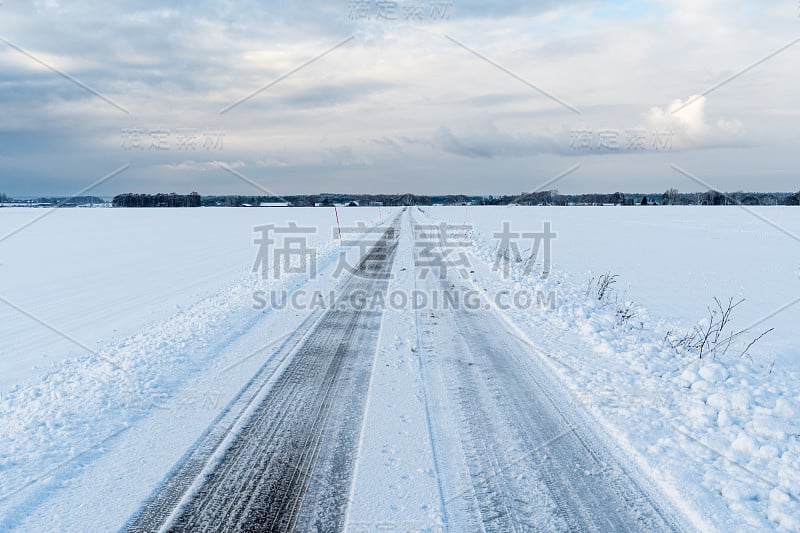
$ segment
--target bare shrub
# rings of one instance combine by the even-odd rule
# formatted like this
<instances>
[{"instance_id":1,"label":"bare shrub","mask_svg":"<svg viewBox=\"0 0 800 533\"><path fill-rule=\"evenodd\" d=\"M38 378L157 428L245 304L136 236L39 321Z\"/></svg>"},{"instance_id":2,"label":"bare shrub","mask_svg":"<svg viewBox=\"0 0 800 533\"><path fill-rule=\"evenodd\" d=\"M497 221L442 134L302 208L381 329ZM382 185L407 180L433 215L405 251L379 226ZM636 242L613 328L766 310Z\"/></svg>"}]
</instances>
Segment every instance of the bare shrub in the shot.
<instances>
[{"instance_id":1,"label":"bare shrub","mask_svg":"<svg viewBox=\"0 0 800 533\"><path fill-rule=\"evenodd\" d=\"M744 329L734 333L730 331L730 323L734 309L746 300L742 299L735 302L732 296L724 305L719 299L714 297L715 306L708 307L708 318L683 335L676 337L670 330L663 339L674 349L681 351L688 351L697 353L700 359L710 354L712 358L725 356L728 352L734 339L747 332L749 328ZM770 328L751 340L739 354L740 358L746 356L754 344L775 328Z\"/></svg>"},{"instance_id":2,"label":"bare shrub","mask_svg":"<svg viewBox=\"0 0 800 533\"><path fill-rule=\"evenodd\" d=\"M610 271L600 276L597 282L596 294L597 299L601 301L610 296L612 287L616 282L617 274L612 274Z\"/></svg>"},{"instance_id":3,"label":"bare shrub","mask_svg":"<svg viewBox=\"0 0 800 533\"><path fill-rule=\"evenodd\" d=\"M617 321L620 326L626 327L631 319L635 317L636 314L633 308L633 302L627 302L624 307L617 308L616 315Z\"/></svg>"}]
</instances>

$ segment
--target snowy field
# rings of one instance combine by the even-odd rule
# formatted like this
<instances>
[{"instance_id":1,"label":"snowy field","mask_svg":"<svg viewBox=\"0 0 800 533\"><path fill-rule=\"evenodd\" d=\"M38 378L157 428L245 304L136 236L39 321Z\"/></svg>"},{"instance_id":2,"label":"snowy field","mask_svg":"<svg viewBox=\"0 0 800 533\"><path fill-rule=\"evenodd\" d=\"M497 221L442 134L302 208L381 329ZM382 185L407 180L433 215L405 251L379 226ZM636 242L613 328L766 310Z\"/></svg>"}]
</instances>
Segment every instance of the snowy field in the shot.
<instances>
[{"instance_id":1,"label":"snowy field","mask_svg":"<svg viewBox=\"0 0 800 533\"><path fill-rule=\"evenodd\" d=\"M781 528L792 531L800 529L800 344L796 331L800 317L800 213L790 208L756 208L750 213L738 207L584 208L465 207L423 209L435 219L473 227L476 253L484 265L494 265L503 220L516 232L542 232L546 220L554 233L550 274L544 281L518 264L505 278L494 272L477 273L478 283L496 292L515 288L529 294L556 292L557 304L554 309L510 309L506 312L530 337L583 404L602 420L610 432L664 487L704 529L716 526L724 531ZM708 324L708 307L715 307L714 297L723 302L746 300L732 311L728 334L743 331L724 354L725 342L719 342L719 351L700 360L697 353L674 348L664 341ZM586 295L590 281L608 272L619 276L603 302L596 299L596 284ZM775 328L741 356L748 343L770 328ZM623 323L619 314L629 310L633 315Z\"/></svg>"},{"instance_id":2,"label":"snowy field","mask_svg":"<svg viewBox=\"0 0 800 533\"><path fill-rule=\"evenodd\" d=\"M800 530L800 344L796 332L800 312L800 241L800 212L792 208L756 208L759 218L736 207L565 208L423 207L419 217L463 226L472 281L489 295L554 293L554 306L509 306L500 312L565 385L577 405L596 419L617 445L700 531ZM253 291L266 289L331 288L339 249L333 209L164 209L60 209L0 243L0 529L110 530L120 527L288 333L300 327L309 309L254 310ZM436 519L430 505L437 499L419 389L420 369L414 360L413 315L391 308L386 314L369 395L352 494L349 524L378 524L381 517L425 526ZM288 273L267 282L251 271L256 257L253 226L292 222L317 229L307 241L318 253L316 279ZM545 265L539 255L532 273L512 260L507 275L496 269L497 233L507 221L512 232L540 232L546 220L555 234L548 277L540 276ZM745 300L735 309L726 332L737 333L726 352L703 356L675 344L705 318L715 298ZM398 210L371 208L338 209L342 226L384 222ZM44 213L41 209L0 209L0 238ZM596 280L607 271L618 275L608 294L598 300ZM410 284L412 264L398 262L395 285ZM775 328L740 356L750 341L769 328ZM523 239L519 248L524 257L531 243Z\"/></svg>"},{"instance_id":3,"label":"snowy field","mask_svg":"<svg viewBox=\"0 0 800 533\"><path fill-rule=\"evenodd\" d=\"M256 256L254 227L266 224L286 225L294 220L300 226L314 227L316 233L309 236L308 245L322 253L329 252L334 240L335 215L332 209L235 209L207 208L200 210L168 209L62 209L45 217L0 243L0 296L6 300L93 349L125 338L147 325L166 320L180 310L219 292L222 287L237 286L253 278L251 272ZM55 363L82 351L80 347L5 304L0 311L0 340L4 352L0 393L6 392L16 385L42 375ZM43 215L47 209L0 209L0 238ZM342 225L371 222L381 214L377 208L342 209L340 215Z\"/></svg>"},{"instance_id":4,"label":"snowy field","mask_svg":"<svg viewBox=\"0 0 800 533\"><path fill-rule=\"evenodd\" d=\"M534 210L523 207L495 207L423 208L433 217L452 224L473 226L477 233L491 240L494 233L502 232L502 221L509 221L511 231L542 231L542 222L549 221L556 236L552 242L552 267L580 285L609 271L619 275L615 286L619 299L641 305L657 317L690 326L705 316L707 307L714 305L713 298L744 300L733 315L732 328L737 331L764 319L762 329L776 328L759 342L758 362L769 364L775 361L777 369L800 370L800 353L795 327L800 321L800 303L780 311L800 298L800 213L791 207L749 208L764 220L738 207L703 208L694 206L664 208L580 207L575 208L539 207Z\"/></svg>"}]
</instances>

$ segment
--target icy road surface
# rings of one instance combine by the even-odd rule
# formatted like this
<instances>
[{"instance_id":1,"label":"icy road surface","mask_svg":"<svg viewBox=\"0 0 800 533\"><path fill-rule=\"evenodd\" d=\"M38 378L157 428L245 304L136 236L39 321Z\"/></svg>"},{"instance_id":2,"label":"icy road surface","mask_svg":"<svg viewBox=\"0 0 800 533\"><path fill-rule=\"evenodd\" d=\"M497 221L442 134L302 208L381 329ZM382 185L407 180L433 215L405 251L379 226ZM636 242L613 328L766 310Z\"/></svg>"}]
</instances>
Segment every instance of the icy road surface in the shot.
<instances>
[{"instance_id":1,"label":"icy road surface","mask_svg":"<svg viewBox=\"0 0 800 533\"><path fill-rule=\"evenodd\" d=\"M436 493L429 515L417 528L441 531L681 531L681 522L667 501L637 472L631 461L613 452L590 419L576 406L520 334L487 301L474 308L411 309L417 343L413 350L419 365L419 377L432 463L430 474ZM387 292L387 274L418 264L412 240L422 214L408 211L399 216L359 265L357 273L339 286L340 306L311 314L267 362L126 525L127 531L186 530L310 531L373 530L382 524L348 522L349 507L362 495L352 492L362 433L371 427L363 424L368 397L376 393L370 386L376 351L380 342L383 308L351 306L353 294L370 303ZM454 264L444 275L414 270L414 289L460 301L458 296L475 289Z\"/></svg>"},{"instance_id":2,"label":"icy road surface","mask_svg":"<svg viewBox=\"0 0 800 533\"><path fill-rule=\"evenodd\" d=\"M342 530L343 522L372 361L380 329L380 312L366 308L359 309L344 305L323 314L308 332L303 326L294 334L296 349L289 350L289 358L272 383L275 367L267 365L250 383L217 424L212 428L128 527L129 531L152 531L164 526L174 530L199 531L235 531ZM341 289L342 301L385 290L397 243L398 225L387 228L379 241L361 260L354 275Z\"/></svg>"}]
</instances>

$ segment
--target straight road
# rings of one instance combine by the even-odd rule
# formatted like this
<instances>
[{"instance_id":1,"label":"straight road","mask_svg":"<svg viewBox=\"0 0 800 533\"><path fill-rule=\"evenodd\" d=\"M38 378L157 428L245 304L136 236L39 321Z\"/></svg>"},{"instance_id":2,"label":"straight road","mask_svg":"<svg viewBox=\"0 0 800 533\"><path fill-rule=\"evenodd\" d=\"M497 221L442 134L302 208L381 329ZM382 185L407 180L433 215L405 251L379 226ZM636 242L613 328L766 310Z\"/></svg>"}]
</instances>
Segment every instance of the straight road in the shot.
<instances>
[{"instance_id":1,"label":"straight road","mask_svg":"<svg viewBox=\"0 0 800 533\"><path fill-rule=\"evenodd\" d=\"M414 288L439 295L437 308L411 309L417 329L419 366L435 475L440 494L431 507L440 509L439 525L446 531L520 532L525 531L682 531L684 526L666 499L644 480L629 458L615 450L586 413L574 402L535 351L487 301L478 306L440 305L444 302L466 302L462 295L477 288L450 263L442 241L425 245L426 260L441 256L446 276L426 272L415 262ZM126 531L341 531L344 527L375 352L379 342L383 309L354 303L385 295L399 239L426 240L417 232L421 214L404 211L357 266L356 273L339 287L339 306L313 314L243 390L127 525Z\"/></svg>"},{"instance_id":2,"label":"straight road","mask_svg":"<svg viewBox=\"0 0 800 533\"><path fill-rule=\"evenodd\" d=\"M483 293L463 273L463 266L449 261L455 254L442 244L461 236L441 234L437 248L430 245L431 224L414 224L417 242L426 242L426 256L441 257L445 278L440 277L441 270L417 268L418 287L430 295L437 291L439 306L417 311L426 394L433 407L431 425L439 451L440 476L444 476L442 513L447 530L499 532L534 531L658 532L682 530L663 496L655 496L638 480L630 461L612 452L593 424L570 397L534 351L485 298L477 301L463 296ZM456 305L440 305L446 301Z\"/></svg>"},{"instance_id":3,"label":"straight road","mask_svg":"<svg viewBox=\"0 0 800 533\"><path fill-rule=\"evenodd\" d=\"M358 300L386 289L398 238L397 219L357 265L351 277L339 287L337 305L321 314L294 333L292 342L273 358L284 363L277 369L269 363L258 373L175 469L126 527L126 531L336 531L342 529L373 359L380 330L382 311L359 305Z\"/></svg>"}]
</instances>

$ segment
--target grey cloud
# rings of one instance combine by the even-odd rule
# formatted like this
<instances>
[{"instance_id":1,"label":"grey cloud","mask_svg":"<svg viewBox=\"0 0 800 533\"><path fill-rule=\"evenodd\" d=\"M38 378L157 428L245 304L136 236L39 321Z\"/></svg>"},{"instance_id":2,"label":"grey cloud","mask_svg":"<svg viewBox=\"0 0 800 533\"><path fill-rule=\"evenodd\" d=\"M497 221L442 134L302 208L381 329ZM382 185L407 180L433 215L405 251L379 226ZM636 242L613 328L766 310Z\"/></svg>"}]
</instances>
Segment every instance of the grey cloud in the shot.
<instances>
[{"instance_id":1,"label":"grey cloud","mask_svg":"<svg viewBox=\"0 0 800 533\"><path fill-rule=\"evenodd\" d=\"M522 135L513 135L500 133L490 124L483 127L473 128L461 133L454 133L449 127L443 126L438 129L434 136L433 142L435 146L448 153L467 157L491 159L501 157L526 157L544 153L560 153L564 150L555 137L528 134Z\"/></svg>"},{"instance_id":2,"label":"grey cloud","mask_svg":"<svg viewBox=\"0 0 800 533\"><path fill-rule=\"evenodd\" d=\"M597 180L585 186L594 191L612 180L637 180L642 176L662 176L666 187L675 173L658 173L666 156L582 153L570 149L570 127L626 129L638 126L647 110L715 82L726 74L709 70L713 64L738 69L743 41L767 52L794 37L764 14L738 27L731 13L719 13L724 22L708 21L709 28L744 29L738 42L723 42L716 31L700 34L679 26L667 27L669 5L656 23L640 20L630 27L638 40L625 33L629 16L598 1L454 1L451 20L418 28L353 21L348 16L348 0L323 2L189 1L121 0L109 3L83 1L30 3L7 0L0 9L0 35L32 52L53 57L52 63L133 111L130 118L54 73L39 68L0 43L0 193L69 194L131 159L133 168L110 182L103 192L160 190L230 192L241 186L226 175L175 168L183 160L175 153L124 154L119 148L120 130L127 127L221 127L228 133L224 153L211 155L261 168L284 186L283 193L338 188L384 190L395 182L419 192L461 189L519 193L532 157L555 175L576 155L587 156L586 175L593 171ZM762 111L768 105L793 109L791 51L724 87L709 99L706 124L719 130L720 119L742 122L748 135L699 135L693 144L673 148L683 157L693 157L699 169L743 172L746 167L784 169L789 177L796 167L792 118L779 119ZM446 31L581 109L580 118L486 65L448 43L440 34ZM352 34L358 37L343 50L310 67L221 117L218 111ZM488 184L481 177L500 173L505 177ZM769 75L786 83L766 84ZM633 49L636 41L650 46Z\"/></svg>"}]
</instances>

